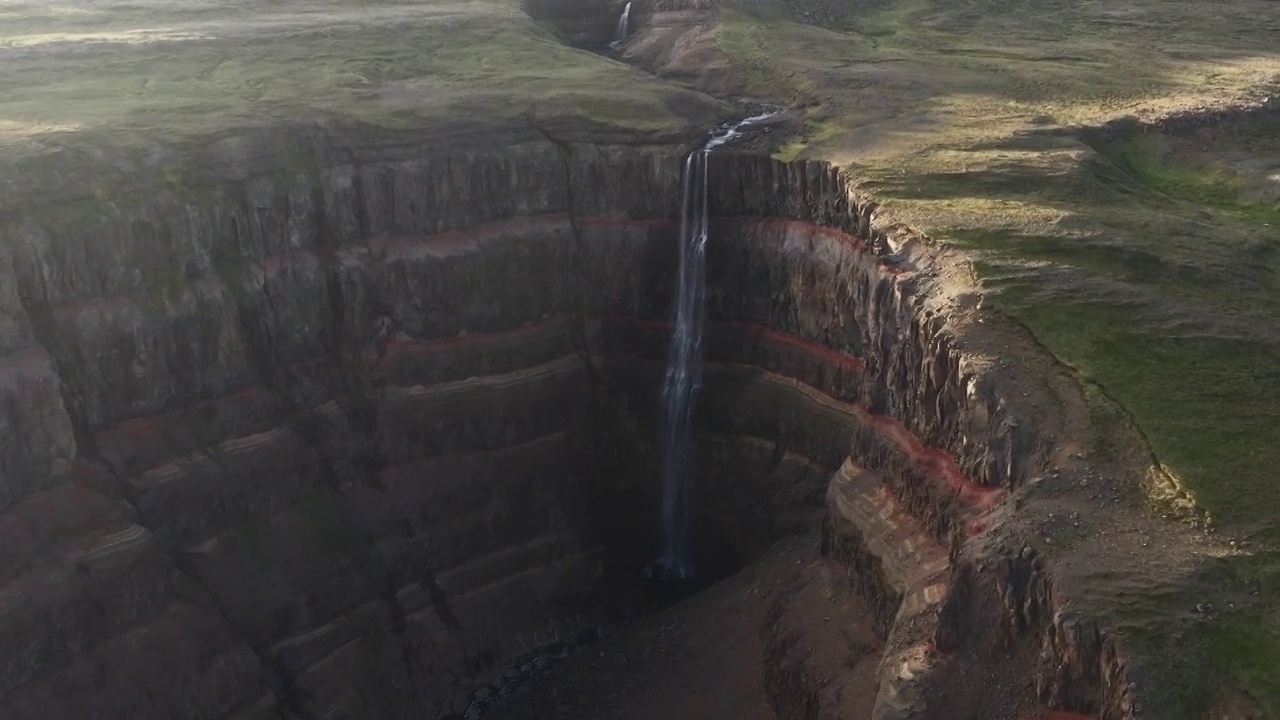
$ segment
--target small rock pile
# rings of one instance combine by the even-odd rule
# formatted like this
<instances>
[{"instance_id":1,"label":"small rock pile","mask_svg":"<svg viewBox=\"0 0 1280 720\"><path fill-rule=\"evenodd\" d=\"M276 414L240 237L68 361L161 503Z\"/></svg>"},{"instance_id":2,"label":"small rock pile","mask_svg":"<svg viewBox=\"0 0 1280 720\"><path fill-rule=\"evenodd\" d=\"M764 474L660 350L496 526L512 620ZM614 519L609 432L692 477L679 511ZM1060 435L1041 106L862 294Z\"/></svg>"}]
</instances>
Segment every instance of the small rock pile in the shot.
<instances>
[{"instance_id":1,"label":"small rock pile","mask_svg":"<svg viewBox=\"0 0 1280 720\"><path fill-rule=\"evenodd\" d=\"M629 626L634 618L634 612L628 609L615 621L608 621L582 629L575 637L551 643L521 656L503 673L495 679L468 692L460 694L454 698L450 711L440 716L438 720L476 720L481 717L490 709L519 695L530 679L547 672L557 663L565 659L576 649L612 636L620 626Z\"/></svg>"}]
</instances>

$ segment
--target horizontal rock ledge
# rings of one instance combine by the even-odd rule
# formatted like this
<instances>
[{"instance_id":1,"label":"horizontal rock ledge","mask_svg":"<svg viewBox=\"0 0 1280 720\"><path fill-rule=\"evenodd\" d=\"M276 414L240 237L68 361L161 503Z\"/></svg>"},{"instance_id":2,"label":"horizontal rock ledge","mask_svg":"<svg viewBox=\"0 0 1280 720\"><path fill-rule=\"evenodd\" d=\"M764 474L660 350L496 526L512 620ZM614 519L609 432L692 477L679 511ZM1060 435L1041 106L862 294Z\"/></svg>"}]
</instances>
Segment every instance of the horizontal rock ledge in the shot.
<instances>
[{"instance_id":1,"label":"horizontal rock ledge","mask_svg":"<svg viewBox=\"0 0 1280 720\"><path fill-rule=\"evenodd\" d=\"M25 218L0 256L18 282L0 289L4 326L0 373L14 441L0 446L0 531L16 538L22 562L0 562L3 597L16 598L0 629L11 659L0 671L0 706L21 718L79 711L79 696L96 696L109 716L257 717L273 708L396 718L411 707L443 712L459 686L487 677L551 619L572 612L606 570L608 525L640 526L639 518L615 516L653 483L652 420L663 366L675 264L683 147L584 146L534 139L505 150L393 148L271 174L251 170L181 196L163 194ZM869 206L852 194L846 177L825 163L788 163L724 153L711 158L713 231L708 253L709 365L700 426L709 496L741 491L708 511L754 551L787 509L820 499L823 479L850 458L880 476L903 512L952 555L982 533L1003 496L1046 468L1056 450L960 342L934 299L939 262L928 247L868 242ZM1010 558L999 581L1002 610L1022 632L1082 669L1043 692L1076 704L1096 689L1098 647L1055 612L1048 574ZM155 641L155 658L182 647L220 668L214 693L187 660L158 668L137 647L135 629L184 627ZM157 699L134 698L119 684L136 675ZM100 689L85 691L88 666L111 666Z\"/></svg>"}]
</instances>

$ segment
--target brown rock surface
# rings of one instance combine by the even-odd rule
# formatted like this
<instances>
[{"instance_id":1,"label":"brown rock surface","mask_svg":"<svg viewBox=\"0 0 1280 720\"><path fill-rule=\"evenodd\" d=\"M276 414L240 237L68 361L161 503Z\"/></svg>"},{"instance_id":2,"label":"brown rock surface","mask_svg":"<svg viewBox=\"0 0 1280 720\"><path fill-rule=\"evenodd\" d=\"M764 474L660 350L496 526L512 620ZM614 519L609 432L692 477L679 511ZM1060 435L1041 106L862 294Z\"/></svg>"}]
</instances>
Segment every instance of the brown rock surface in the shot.
<instances>
[{"instance_id":1,"label":"brown rock surface","mask_svg":"<svg viewBox=\"0 0 1280 720\"><path fill-rule=\"evenodd\" d=\"M410 706L447 712L462 688L499 670L546 621L573 613L604 572L609 520L645 469L665 342L664 317L673 261L679 151L529 143L496 155L429 155L275 180L247 179L239 191L181 211L201 221L180 241L156 224L121 223L91 261L34 226L16 256L18 329L29 323L61 391L30 410L76 431L66 462L38 465L71 478L70 458L86 469L84 480L24 480L20 488L84 486L82 501L53 503L25 491L0 516L29 559L11 576L6 596L22 599L5 617L12 659L2 702L39 709L44 688L79 682L88 651L172 681L200 709L171 712L252 717L276 708L367 717L404 716ZM701 408L708 518L745 558L794 526L787 513L819 500L828 478L850 455L882 475L895 497L953 555L985 527L987 513L1032 469L1045 467L1052 449L956 347L926 293L936 260L925 250L878 256L854 231L867 226L866 214L830 167L723 155L712 171L736 181L714 186L708 383ZM1095 703L1096 646L1049 643L1083 679L1045 691L1055 703ZM170 642L228 667L217 693L187 686L185 665L154 666ZM143 707L112 699L129 672L93 679L110 716L143 717L177 705L158 696ZM128 641L131 626L169 628L196 612L206 630L157 639L153 649ZM38 532L51 538L85 534L84 548L39 560ZM629 192L582 193L534 178L566 178L570 188L594 187L605 173L628 182ZM1053 613L1025 615L1018 631L1036 634ZM54 512L56 530L30 529L36 512Z\"/></svg>"}]
</instances>

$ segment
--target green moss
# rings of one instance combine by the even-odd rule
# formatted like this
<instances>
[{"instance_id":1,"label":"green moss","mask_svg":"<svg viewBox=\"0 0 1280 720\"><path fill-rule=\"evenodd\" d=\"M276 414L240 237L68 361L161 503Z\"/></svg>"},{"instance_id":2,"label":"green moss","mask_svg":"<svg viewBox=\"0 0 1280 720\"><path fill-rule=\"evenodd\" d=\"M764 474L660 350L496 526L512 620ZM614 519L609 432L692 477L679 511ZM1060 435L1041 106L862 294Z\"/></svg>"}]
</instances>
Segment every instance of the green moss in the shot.
<instances>
[{"instance_id":1,"label":"green moss","mask_svg":"<svg viewBox=\"0 0 1280 720\"><path fill-rule=\"evenodd\" d=\"M787 162L797 159L811 144L825 142L840 131L839 125L829 119L817 119L807 122L803 132L793 137L774 154L774 158Z\"/></svg>"},{"instance_id":2,"label":"green moss","mask_svg":"<svg viewBox=\"0 0 1280 720\"><path fill-rule=\"evenodd\" d=\"M1207 630L1207 641L1210 654L1225 665L1226 672L1241 688L1258 702L1263 717L1275 717L1280 714L1280 685L1274 675L1274 669L1280 666L1280 627L1277 623L1275 612L1250 611L1234 612L1217 622L1213 622Z\"/></svg>"},{"instance_id":3,"label":"green moss","mask_svg":"<svg viewBox=\"0 0 1280 720\"><path fill-rule=\"evenodd\" d=\"M1164 612L1157 615L1149 604L1116 608L1115 619L1124 632L1125 643L1139 652L1163 690L1153 711L1159 716L1205 717L1211 706L1219 701L1220 688L1225 684L1238 688L1251 697L1262 717L1275 717L1280 711L1280 686L1271 670L1280 665L1280 625L1275 622L1280 610L1273 601L1280 590L1280 554L1270 552L1219 557L1181 593L1169 593L1156 599ZM1212 599L1204 614L1193 606Z\"/></svg>"},{"instance_id":4,"label":"green moss","mask_svg":"<svg viewBox=\"0 0 1280 720\"><path fill-rule=\"evenodd\" d=\"M1144 307L1086 299L1071 302L1059 297L1046 298L1027 286L1027 298L1019 300L1004 292L1007 310L1030 326L1054 353L1074 366L1086 380L1098 383L1135 415L1160 457L1188 485L1217 522L1273 540L1280 531L1273 509L1280 506L1280 484L1266 481L1280 465L1280 449L1264 440L1274 431L1274 408L1280 407L1280 386L1275 377L1276 358L1271 348L1234 339L1167 333L1152 317L1143 322Z\"/></svg>"},{"instance_id":5,"label":"green moss","mask_svg":"<svg viewBox=\"0 0 1280 720\"><path fill-rule=\"evenodd\" d=\"M202 16L199 8L167 7L140 14L125 8L70 14L32 10L31 22L0 25L0 44L34 42L35 35L95 33L128 37L142 29L211 21L228 25L234 41L200 36L167 42L85 42L68 51L50 46L10 56L0 86L0 143L8 161L30 163L10 170L28 174L58 160L43 154L48 145L83 143L132 151L151 149L157 142L205 144L209 137L271 125L317 125L329 130L422 130L437 125L506 125L534 109L542 115L640 132L687 133L714 124L729 108L700 94L672 86L618 62L566 46L521 12L518 0L460 4L431 0L410 5L385 2L330 4L322 14L262 6L217 17ZM273 23L286 23L287 29L271 30Z\"/></svg>"},{"instance_id":6,"label":"green moss","mask_svg":"<svg viewBox=\"0 0 1280 720\"><path fill-rule=\"evenodd\" d=\"M1207 708L1224 679L1248 691L1271 712L1280 707L1280 683L1271 671L1280 652L1280 633L1270 630L1280 613L1276 578L1280 576L1280 555L1272 551L1280 531L1274 509L1280 506L1280 484L1270 481L1280 463L1280 449L1266 439L1275 432L1275 408L1280 406L1280 383L1276 381L1274 349L1234 339L1171 333L1145 314L1143 307L1094 299L1070 299L1040 292L1033 279L1006 280L992 284L997 304L1030 326L1054 353L1074 366L1090 386L1094 452L1106 457L1123 450L1112 445L1119 416L1109 397L1115 397L1138 421L1157 454L1192 491L1215 525L1250 534L1263 549L1247 563L1227 558L1211 568L1191 587L1103 601L1126 603L1113 618L1152 663L1181 713ZM1193 604L1209 598L1220 605L1233 601L1239 609L1198 626L1192 635L1179 620Z\"/></svg>"},{"instance_id":7,"label":"green moss","mask_svg":"<svg viewBox=\"0 0 1280 720\"><path fill-rule=\"evenodd\" d=\"M733 65L736 80L747 94L770 97L779 102L800 103L814 90L815 84L801 71L788 68L786 64L777 60L773 48L776 44L771 37L773 28L768 18L737 8L728 8L723 12L716 36L716 43ZM775 13L772 17L774 22L779 21Z\"/></svg>"},{"instance_id":8,"label":"green moss","mask_svg":"<svg viewBox=\"0 0 1280 720\"><path fill-rule=\"evenodd\" d=\"M1170 149L1168 138L1158 134L1135 134L1110 142L1095 142L1094 148L1147 188L1176 200L1189 202L1209 208L1218 219L1255 224L1274 224L1280 227L1280 201L1266 203L1246 199L1243 195L1243 181L1238 173L1206 163L1195 165L1177 159Z\"/></svg>"},{"instance_id":9,"label":"green moss","mask_svg":"<svg viewBox=\"0 0 1280 720\"><path fill-rule=\"evenodd\" d=\"M1126 449L1118 445L1118 438L1123 436L1119 431L1126 423L1123 410L1095 384L1085 384L1086 399L1089 405L1092 434L1090 441L1090 456L1117 461Z\"/></svg>"},{"instance_id":10,"label":"green moss","mask_svg":"<svg viewBox=\"0 0 1280 720\"><path fill-rule=\"evenodd\" d=\"M1119 458L1128 450L1115 444L1118 426L1135 420L1159 459L1194 496L1215 527L1251 541L1249 554L1209 560L1198 578L1091 600L1123 634L1167 692L1153 712L1162 717L1196 717L1218 701L1224 685L1243 689L1269 716L1276 712L1280 683L1274 678L1280 635L1270 630L1279 614L1280 483L1275 482L1280 450L1275 441L1275 408L1280 407L1280 354L1273 328L1280 327L1280 304L1275 247L1280 235L1274 204L1248 180L1240 158L1280 159L1251 133L1218 133L1189 146L1187 140L1153 133L1093 140L1081 150L1062 144L1075 166L1051 163L1056 141L1024 137L1015 144L974 152L974 164L954 172L883 173L876 189L904 199L912 218L946 242L971 252L977 273L996 305L1028 326L1053 353L1078 371L1090 401L1093 454ZM1218 609L1212 618L1188 622L1193 606L1210 602ZM1002 159L996 164L983 156L994 152Z\"/></svg>"},{"instance_id":11,"label":"green moss","mask_svg":"<svg viewBox=\"0 0 1280 720\"><path fill-rule=\"evenodd\" d=\"M847 19L853 31L876 40L878 45L886 47L919 47L921 43L930 40L949 40L947 33L939 32L926 22L934 5L926 0L900 0L876 3L866 12Z\"/></svg>"},{"instance_id":12,"label":"green moss","mask_svg":"<svg viewBox=\"0 0 1280 720\"><path fill-rule=\"evenodd\" d=\"M1240 315L1241 330L1227 330L1237 310L1273 324L1280 315L1280 298L1275 297L1275 261L1244 261L1250 250L1237 241L1275 243L1277 232L1255 222L1271 210L1242 198L1240 179L1224 171L1178 164L1170 155L1166 140L1152 136L1128 138L1101 148L1122 173L1110 179L1145 192L1091 214L1110 220L1111 234L1026 234L1011 230L954 229L947 234L953 241L992 258L986 277L999 276L1004 267L1030 259L1050 263L1061 282L1037 284L1033 277L999 286L1010 312L1025 321L1055 353L1103 386L1136 417L1160 457L1180 477L1220 524L1280 542L1280 521L1271 510L1280 506L1280 484L1269 480L1280 463L1280 447L1269 440L1274 431L1274 407L1280 407L1280 379L1275 370L1280 360L1273 339L1249 339L1247 316ZM1072 209L1083 215L1090 210L1083 205ZM1220 254L1206 264L1205 252ZM1024 283L1018 295L1009 290Z\"/></svg>"}]
</instances>

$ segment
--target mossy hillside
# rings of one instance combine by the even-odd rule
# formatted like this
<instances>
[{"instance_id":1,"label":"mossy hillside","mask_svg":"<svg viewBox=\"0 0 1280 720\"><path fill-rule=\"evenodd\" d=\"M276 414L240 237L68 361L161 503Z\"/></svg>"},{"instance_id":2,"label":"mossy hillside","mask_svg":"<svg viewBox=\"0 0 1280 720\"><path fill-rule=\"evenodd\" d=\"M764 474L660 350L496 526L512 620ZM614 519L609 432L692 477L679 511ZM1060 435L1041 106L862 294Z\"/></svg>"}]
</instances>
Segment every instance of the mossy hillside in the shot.
<instances>
[{"instance_id":1,"label":"mossy hillside","mask_svg":"<svg viewBox=\"0 0 1280 720\"><path fill-rule=\"evenodd\" d=\"M239 22L211 20L180 6L144 17L108 16L113 9L79 15L57 14L59 35L75 37L94 27L102 37L124 40L87 42L75 52L44 51L35 28L54 22L44 17L5 27L3 41L31 48L10 62L2 87L7 140L46 128L110 130L117 134L158 132L168 136L214 131L241 124L326 118L408 129L433 118L460 121L470 114L487 121L518 116L537 103L548 109L634 130L681 129L687 122L667 105L680 92L616 62L567 47L521 12L517 3L500 1L471 3L424 2L416 5L331 3L330 16L300 12L273 34L257 30L267 20L250 11ZM144 20L152 29L156 42L142 42L135 36Z\"/></svg>"},{"instance_id":2,"label":"mossy hillside","mask_svg":"<svg viewBox=\"0 0 1280 720\"><path fill-rule=\"evenodd\" d=\"M1273 51L1259 3L1212 9L1196 3L1137 3L1123 13L1082 3L1055 4L984 1L960 7L924 0L887 3L848 20L854 32L800 23L782 5L733 5L723 13L719 48L744 67L749 88L754 78L797 78L780 92L800 89L812 103L810 128L782 150L784 157L826 156L845 163L869 193L887 201L886 213L981 255L988 284L1007 296L1010 311L1029 325L1059 356L1102 385L1133 413L1164 462L1187 483L1220 526L1280 542L1280 482L1271 482L1280 457L1269 428L1280 388L1275 372L1280 308L1277 203L1248 190L1249 181L1229 163L1188 161L1177 141L1148 133L1079 134L1067 122L1106 122L1127 113L1158 114L1265 92L1256 82L1280 75L1280 55ZM1275 125L1263 123L1222 136L1218 154L1258 155L1274 137ZM763 35L776 41L762 49L734 39ZM1199 41L1169 52L1168 40Z\"/></svg>"},{"instance_id":3,"label":"mossy hillside","mask_svg":"<svg viewBox=\"0 0 1280 720\"><path fill-rule=\"evenodd\" d=\"M1244 181L1227 167L1193 167L1172 157L1161 137L1147 136L1118 138L1102 147L1098 166L1081 172L1098 186L1073 203L1076 182L1039 184L1040 202L1064 214L1055 233L1019 233L1014 229L950 228L944 237L984 256L988 285L1010 313L1027 323L1048 346L1090 380L1101 384L1133 413L1160 457L1193 491L1218 525L1269 542L1280 540L1280 483L1272 481L1280 464L1280 448L1273 443L1275 408L1280 406L1276 328L1280 315L1280 223L1267 224L1277 209L1240 196ZM921 176L913 191L900 191L918 198L952 194L947 182Z\"/></svg>"},{"instance_id":4,"label":"mossy hillside","mask_svg":"<svg viewBox=\"0 0 1280 720\"><path fill-rule=\"evenodd\" d=\"M522 12L517 0L467 3L432 1L412 4L331 2L246 5L229 0L212 13L204 6L155 6L144 12L127 3L104 3L93 8L14 5L0 26L0 48L5 51L6 74L0 80L0 144L9 168L0 168L0 182L19 196L39 173L80 180L82 185L121 185L115 178L132 163L124 178L137 176L136 159L167 157L165 172L181 183L187 178L179 158L157 154L156 147L176 147L198 154L213 140L254 129L308 125L351 134L363 143L382 132L426 132L433 127L504 127L535 114L542 121L637 137L692 137L731 114L732 109L705 96L668 85L613 60L568 47ZM104 173L89 173L82 168L100 165Z\"/></svg>"},{"instance_id":5,"label":"mossy hillside","mask_svg":"<svg viewBox=\"0 0 1280 720\"><path fill-rule=\"evenodd\" d=\"M716 38L740 75L744 93L798 102L807 108L809 125L778 153L786 159L812 157L838 161L880 202L884 222L902 221L968 253L993 306L1021 322L1104 402L1143 432L1161 465L1191 494L1219 533L1240 543L1230 556L1206 559L1198 575L1092 601L1150 666L1159 693L1170 694L1161 710L1196 717L1233 685L1258 704L1265 716L1280 715L1280 685L1272 676L1280 650L1280 589L1280 487L1275 408L1280 407L1280 222L1275 175L1280 169L1275 123L1261 120L1184 138L1113 123L1126 115L1148 119L1265 96L1280 86L1273 8L1263 1L1222 4L1142 1L1127 4L909 0L845 4L803 0L784 3L727 3ZM1218 609L1213 619L1189 623L1188 612L1205 601ZM1093 438L1112 437L1107 413L1098 412ZM1095 441L1100 456L1123 451Z\"/></svg>"},{"instance_id":6,"label":"mossy hillside","mask_svg":"<svg viewBox=\"0 0 1280 720\"><path fill-rule=\"evenodd\" d=\"M1276 408L1280 406L1280 351L1275 333L1280 324L1280 294L1277 287L1280 223L1273 222L1275 207L1249 193L1250 181L1228 164L1185 161L1173 148L1183 142L1157 134L1130 134L1088 144L1073 172L1038 177L1023 165L1026 178L992 169L958 175L922 174L881 182L887 193L917 207L1026 207L1053 219L1025 230L1014 223L987 228L971 214L954 213L964 224L934 230L940 238L983 258L975 267L996 307L1023 322L1058 357L1124 407L1143 432L1163 467L1190 491L1215 528L1242 541L1237 555L1212 560L1198 576L1137 600L1132 594L1117 602L1110 619L1153 666L1173 708L1194 714L1213 705L1224 682L1248 693L1267 716L1280 712L1280 685L1270 671L1280 656L1280 585L1280 484L1277 480ZM1221 614L1188 626L1189 607L1208 601ZM1216 140L1218 154L1253 144L1249 136L1232 135Z\"/></svg>"},{"instance_id":7,"label":"mossy hillside","mask_svg":"<svg viewBox=\"0 0 1280 720\"><path fill-rule=\"evenodd\" d=\"M1256 20L1271 13L1266 0L1254 0L1221 7L1191 2L1140 2L1117 8L1091 2L1054 3L984 0L960 5L932 0L906 0L842 4L832 11L823 0L798 0L791 2L725 2L717 32L718 46L742 72L741 85L748 94L780 99L795 95L810 108L812 119L826 123L827 132L806 142L806 154L862 163L883 157L885 167L909 158L919 162L961 160L947 153L980 151L985 144L1029 130L1103 122L1128 113L1158 114L1207 105L1253 93L1280 72L1269 24ZM976 154L963 161L983 162ZM765 36L769 43L750 42Z\"/></svg>"}]
</instances>

